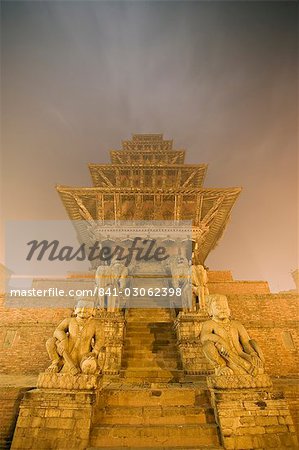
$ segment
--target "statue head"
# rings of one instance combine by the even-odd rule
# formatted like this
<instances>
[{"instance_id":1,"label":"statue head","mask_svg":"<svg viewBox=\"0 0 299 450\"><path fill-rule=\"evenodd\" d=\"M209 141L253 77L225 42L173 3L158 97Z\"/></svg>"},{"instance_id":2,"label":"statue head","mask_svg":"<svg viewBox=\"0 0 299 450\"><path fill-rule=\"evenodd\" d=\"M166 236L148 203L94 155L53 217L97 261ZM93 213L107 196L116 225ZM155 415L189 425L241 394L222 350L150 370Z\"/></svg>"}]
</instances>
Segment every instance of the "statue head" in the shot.
<instances>
[{"instance_id":1,"label":"statue head","mask_svg":"<svg viewBox=\"0 0 299 450\"><path fill-rule=\"evenodd\" d=\"M187 263L188 265L188 261L186 257L182 256L178 256L177 259L177 263L180 264L185 264Z\"/></svg>"},{"instance_id":2,"label":"statue head","mask_svg":"<svg viewBox=\"0 0 299 450\"><path fill-rule=\"evenodd\" d=\"M230 311L226 296L221 294L212 294L214 295L210 295L207 297L208 303L208 309L209 315L215 318L220 320L227 319L230 317Z\"/></svg>"},{"instance_id":3,"label":"statue head","mask_svg":"<svg viewBox=\"0 0 299 450\"><path fill-rule=\"evenodd\" d=\"M79 298L76 305L74 312L75 316L76 316L82 319L87 319L95 314L95 304L93 300L83 299L85 298Z\"/></svg>"}]
</instances>

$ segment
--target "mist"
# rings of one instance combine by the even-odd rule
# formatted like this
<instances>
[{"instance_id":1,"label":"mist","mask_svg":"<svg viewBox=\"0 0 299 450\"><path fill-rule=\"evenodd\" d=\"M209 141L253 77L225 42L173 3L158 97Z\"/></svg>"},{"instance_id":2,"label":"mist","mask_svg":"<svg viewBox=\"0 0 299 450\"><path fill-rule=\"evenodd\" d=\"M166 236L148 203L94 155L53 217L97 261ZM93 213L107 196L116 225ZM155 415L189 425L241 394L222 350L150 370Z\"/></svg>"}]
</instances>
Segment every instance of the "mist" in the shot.
<instances>
[{"instance_id":1,"label":"mist","mask_svg":"<svg viewBox=\"0 0 299 450\"><path fill-rule=\"evenodd\" d=\"M186 149L186 163L209 163L205 187L243 186L243 191L232 212L231 220L218 246L206 260L211 270L231 269L236 279L269 281L272 291L294 289L290 271L298 267L298 232L297 59L297 2L205 2L195 1L31 2L8 1L2 4L2 188L3 220L29 220L66 219L66 213L55 190L55 184L91 186L87 163L109 163L108 149L120 148L122 140L130 138L131 133L163 133L166 139L173 139L175 149Z\"/></svg>"}]
</instances>

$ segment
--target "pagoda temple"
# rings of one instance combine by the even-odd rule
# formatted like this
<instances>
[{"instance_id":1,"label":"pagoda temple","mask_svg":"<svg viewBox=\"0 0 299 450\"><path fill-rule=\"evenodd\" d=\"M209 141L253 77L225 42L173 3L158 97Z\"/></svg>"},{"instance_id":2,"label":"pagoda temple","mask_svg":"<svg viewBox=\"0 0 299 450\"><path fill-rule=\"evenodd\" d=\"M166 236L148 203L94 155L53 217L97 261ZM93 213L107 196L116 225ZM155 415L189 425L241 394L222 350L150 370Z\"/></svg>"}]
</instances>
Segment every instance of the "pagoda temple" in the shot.
<instances>
[{"instance_id":1,"label":"pagoda temple","mask_svg":"<svg viewBox=\"0 0 299 450\"><path fill-rule=\"evenodd\" d=\"M206 258L222 236L240 188L204 188L203 183L207 168L206 164L184 164L185 150L173 150L172 143L159 134L142 134L122 143L122 150L111 150L111 164L90 164L93 187L56 186L81 243L109 241L112 245L131 240L145 221L146 233L164 242L173 233L173 264L157 266L155 262L136 264L128 279L129 269L117 258L108 264L95 264L87 277L81 274L61 280L37 279L39 288L60 283L81 289L89 285L93 294L73 294L77 301L75 309L45 307L34 310L26 307L21 310L2 306L3 321L2 372L17 375L14 384L0 384L0 401L3 405L2 447L14 450L35 449L119 449L123 448L257 450L299 448L296 432L299 428L298 413L298 327L295 319L298 308L298 292L271 294L265 281L234 280L230 271L213 271L204 267ZM115 291L118 303L109 294L99 293L98 272ZM173 303L171 294L179 285L181 303ZM191 259L183 251L185 241L192 244ZM128 303L119 303L126 289L130 290ZM153 297L153 288L168 294L164 297ZM131 288L137 290L139 296L131 298ZM186 304L186 291L193 301ZM180 270L187 267L187 277ZM68 300L67 289L63 301Z\"/></svg>"},{"instance_id":2,"label":"pagoda temple","mask_svg":"<svg viewBox=\"0 0 299 450\"><path fill-rule=\"evenodd\" d=\"M90 234L86 225L93 222L114 221L118 223L122 221L190 221L192 225L192 238L199 263L203 264L211 250L215 247L222 235L230 216L232 208L241 191L240 187L224 188L204 188L203 184L207 169L207 164L185 164L185 150L173 150L173 144L171 140L164 140L162 134L134 134L131 140L123 141L121 150L114 150L110 151L111 159L111 164L97 164L93 163L89 165L93 187L71 187L59 185L57 188L69 216L77 228L79 242L90 242Z\"/></svg>"}]
</instances>

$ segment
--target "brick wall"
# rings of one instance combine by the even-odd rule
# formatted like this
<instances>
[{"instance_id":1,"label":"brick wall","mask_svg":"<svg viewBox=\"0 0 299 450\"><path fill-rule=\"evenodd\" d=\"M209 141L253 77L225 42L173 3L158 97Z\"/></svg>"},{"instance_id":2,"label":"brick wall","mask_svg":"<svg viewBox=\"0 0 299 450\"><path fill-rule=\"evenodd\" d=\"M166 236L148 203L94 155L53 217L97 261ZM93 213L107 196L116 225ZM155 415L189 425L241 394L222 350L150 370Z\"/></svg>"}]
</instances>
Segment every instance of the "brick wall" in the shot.
<instances>
[{"instance_id":1,"label":"brick wall","mask_svg":"<svg viewBox=\"0 0 299 450\"><path fill-rule=\"evenodd\" d=\"M244 324L251 337L257 341L263 351L266 361L266 367L270 375L288 377L298 376L299 358L299 332L297 324L299 297L295 295L283 294L270 294L259 296L255 295L237 296L239 295L228 296L232 316Z\"/></svg>"},{"instance_id":2,"label":"brick wall","mask_svg":"<svg viewBox=\"0 0 299 450\"><path fill-rule=\"evenodd\" d=\"M287 379L274 379L274 385L275 389L283 392L288 404L293 421L296 431L299 437L299 400L298 383L298 379L293 380Z\"/></svg>"},{"instance_id":3,"label":"brick wall","mask_svg":"<svg viewBox=\"0 0 299 450\"><path fill-rule=\"evenodd\" d=\"M1 422L0 430L0 448L7 449L5 448L10 448L10 444L12 439L15 426L20 403L25 393L29 388L17 387L9 387L5 386L0 388L0 424Z\"/></svg>"},{"instance_id":4,"label":"brick wall","mask_svg":"<svg viewBox=\"0 0 299 450\"><path fill-rule=\"evenodd\" d=\"M46 340L52 335L55 328L60 321L71 314L72 309L38 308L30 309L6 308L2 297L2 304L0 308L0 373L25 374L39 373L45 369L49 363L49 359L46 351L45 344Z\"/></svg>"},{"instance_id":5,"label":"brick wall","mask_svg":"<svg viewBox=\"0 0 299 450\"><path fill-rule=\"evenodd\" d=\"M261 281L214 281L215 282L210 281L208 284L210 294L217 293L221 293L227 295L231 295L235 294L239 295L243 295L250 294L248 295L258 294L258 295L270 293L269 286L267 282Z\"/></svg>"},{"instance_id":6,"label":"brick wall","mask_svg":"<svg viewBox=\"0 0 299 450\"><path fill-rule=\"evenodd\" d=\"M272 376L292 376L297 375L297 367L299 367L299 335L296 320L298 313L298 296L293 294L284 294L242 295L230 294L228 298L233 317L241 321L247 328L252 338L256 339L265 354L267 369ZM43 371L49 362L45 347L46 339L51 336L57 324L64 318L70 315L71 309L38 308L32 309L5 308L2 304L0 308L0 373L19 373L28 374Z\"/></svg>"},{"instance_id":7,"label":"brick wall","mask_svg":"<svg viewBox=\"0 0 299 450\"><path fill-rule=\"evenodd\" d=\"M217 272L210 271L209 275L211 280L210 291L227 294L233 317L241 321L247 328L252 338L256 339L265 354L267 370L270 374L276 377L295 377L299 364L299 336L296 320L298 316L298 295L292 294L269 294L268 289L268 284L263 282L233 282L229 271ZM36 374L44 370L49 361L45 346L46 339L51 336L56 325L64 318L70 316L71 308L6 308L4 302L4 297L0 298L0 372L4 374ZM26 388L18 387L5 388L0 391L1 433L2 444L10 439L14 426L19 402ZM299 419L298 415L299 401L298 392L288 379L284 381L283 390L288 400L295 424L299 429Z\"/></svg>"},{"instance_id":8,"label":"brick wall","mask_svg":"<svg viewBox=\"0 0 299 450\"><path fill-rule=\"evenodd\" d=\"M215 271L209 270L208 272L208 276L209 282L213 282L218 281L218 282L229 281L233 281L233 279L231 271Z\"/></svg>"}]
</instances>

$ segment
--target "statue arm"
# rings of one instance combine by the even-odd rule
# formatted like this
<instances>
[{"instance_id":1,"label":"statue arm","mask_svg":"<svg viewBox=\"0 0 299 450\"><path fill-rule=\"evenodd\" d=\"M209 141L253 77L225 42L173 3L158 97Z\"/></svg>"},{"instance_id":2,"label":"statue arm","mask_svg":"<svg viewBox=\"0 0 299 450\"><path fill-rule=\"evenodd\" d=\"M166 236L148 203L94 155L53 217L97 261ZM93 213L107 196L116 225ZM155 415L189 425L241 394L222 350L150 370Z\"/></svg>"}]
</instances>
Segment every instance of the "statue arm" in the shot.
<instances>
[{"instance_id":1,"label":"statue arm","mask_svg":"<svg viewBox=\"0 0 299 450\"><path fill-rule=\"evenodd\" d=\"M250 338L244 326L240 323L238 323L239 339L244 351L243 355L240 356L246 356L248 360L248 354L251 357L256 365L261 366L263 365L264 359L263 355L258 345L255 341Z\"/></svg>"},{"instance_id":2,"label":"statue arm","mask_svg":"<svg viewBox=\"0 0 299 450\"><path fill-rule=\"evenodd\" d=\"M58 341L62 341L66 339L67 338L67 334L66 334L69 328L70 317L66 319L64 319L58 326L54 332L54 336Z\"/></svg>"},{"instance_id":3,"label":"statue arm","mask_svg":"<svg viewBox=\"0 0 299 450\"><path fill-rule=\"evenodd\" d=\"M218 335L214 333L213 332L213 325L208 323L205 323L202 328L201 334L200 335L200 339L203 345L206 342L212 342L220 346L220 345L225 347L227 345L226 344L225 340Z\"/></svg>"},{"instance_id":4,"label":"statue arm","mask_svg":"<svg viewBox=\"0 0 299 450\"><path fill-rule=\"evenodd\" d=\"M255 353L255 351L253 347L251 346L250 342L250 338L244 326L239 322L237 322L237 327L239 336L239 340L243 349L243 350L246 354L250 354Z\"/></svg>"},{"instance_id":5,"label":"statue arm","mask_svg":"<svg viewBox=\"0 0 299 450\"><path fill-rule=\"evenodd\" d=\"M99 352L104 350L105 346L105 339L103 330L99 327L101 326L96 326L95 331L94 339L95 343L93 348L93 352L98 356Z\"/></svg>"},{"instance_id":6,"label":"statue arm","mask_svg":"<svg viewBox=\"0 0 299 450\"><path fill-rule=\"evenodd\" d=\"M264 360L264 356L259 346L256 342L256 341L251 339L249 342L250 342L250 344L257 354L262 362L264 363L265 359Z\"/></svg>"}]
</instances>

